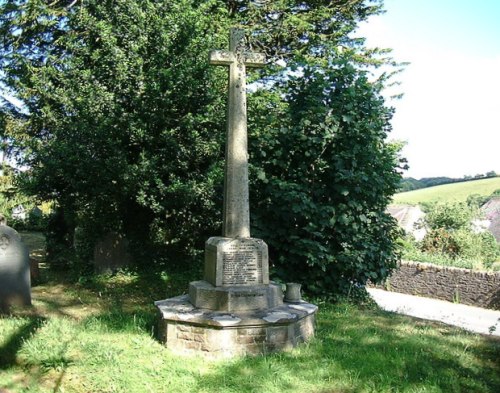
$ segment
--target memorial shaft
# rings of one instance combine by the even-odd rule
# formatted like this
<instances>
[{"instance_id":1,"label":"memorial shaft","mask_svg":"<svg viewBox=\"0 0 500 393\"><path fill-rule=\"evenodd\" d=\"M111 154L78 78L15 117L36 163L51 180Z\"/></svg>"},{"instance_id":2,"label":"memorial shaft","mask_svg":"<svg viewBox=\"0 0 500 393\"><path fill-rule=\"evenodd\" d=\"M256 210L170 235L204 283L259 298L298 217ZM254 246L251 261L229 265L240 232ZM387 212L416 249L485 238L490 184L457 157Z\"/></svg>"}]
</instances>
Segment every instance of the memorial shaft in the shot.
<instances>
[{"instance_id":1,"label":"memorial shaft","mask_svg":"<svg viewBox=\"0 0 500 393\"><path fill-rule=\"evenodd\" d=\"M247 130L246 85L246 67L257 67L265 64L263 54L244 52L244 30L232 28L230 34L230 40L229 51L211 51L210 56L210 64L229 66L229 92L227 112L227 124L223 211L223 236L233 238L239 237L244 238L250 237L249 195L248 186L248 163Z\"/></svg>"}]
</instances>

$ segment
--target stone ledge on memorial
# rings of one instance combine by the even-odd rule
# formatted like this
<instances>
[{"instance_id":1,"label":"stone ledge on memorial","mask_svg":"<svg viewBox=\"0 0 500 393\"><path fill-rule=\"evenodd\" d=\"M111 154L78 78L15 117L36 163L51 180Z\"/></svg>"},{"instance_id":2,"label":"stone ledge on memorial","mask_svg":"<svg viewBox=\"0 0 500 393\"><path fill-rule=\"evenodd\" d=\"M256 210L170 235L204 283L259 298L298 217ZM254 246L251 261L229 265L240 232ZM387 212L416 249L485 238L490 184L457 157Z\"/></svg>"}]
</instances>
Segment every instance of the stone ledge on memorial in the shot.
<instances>
[{"instance_id":1,"label":"stone ledge on memorial","mask_svg":"<svg viewBox=\"0 0 500 393\"><path fill-rule=\"evenodd\" d=\"M216 287L206 281L195 281L190 283L189 288L189 295L190 301L195 307L209 310L234 312L235 311L248 311L252 310L273 308L281 305L283 296L281 286L276 284L245 286Z\"/></svg>"},{"instance_id":2,"label":"stone ledge on memorial","mask_svg":"<svg viewBox=\"0 0 500 393\"><path fill-rule=\"evenodd\" d=\"M209 326L222 328L231 327L258 326L273 324L285 324L299 320L309 315L315 314L318 309L316 305L311 304L304 301L292 304L284 303L281 305L273 308L250 311L232 312L216 311L198 308L191 304L189 295L183 295L164 300L154 302L159 311L161 319L181 323L187 323L198 326Z\"/></svg>"}]
</instances>

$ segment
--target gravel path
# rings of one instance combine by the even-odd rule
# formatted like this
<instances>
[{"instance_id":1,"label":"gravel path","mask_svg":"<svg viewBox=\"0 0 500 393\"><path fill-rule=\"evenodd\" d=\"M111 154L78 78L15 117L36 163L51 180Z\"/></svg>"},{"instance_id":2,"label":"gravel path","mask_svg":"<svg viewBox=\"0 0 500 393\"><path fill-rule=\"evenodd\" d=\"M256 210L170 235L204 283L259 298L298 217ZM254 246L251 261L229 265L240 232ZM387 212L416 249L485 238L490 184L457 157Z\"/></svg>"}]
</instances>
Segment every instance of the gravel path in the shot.
<instances>
[{"instance_id":1,"label":"gravel path","mask_svg":"<svg viewBox=\"0 0 500 393\"><path fill-rule=\"evenodd\" d=\"M456 326L475 333L490 334L500 337L500 311L491 310L433 299L409 295L372 288L368 288L368 291L377 304L384 310L394 312L419 318L442 322L451 325Z\"/></svg>"}]
</instances>

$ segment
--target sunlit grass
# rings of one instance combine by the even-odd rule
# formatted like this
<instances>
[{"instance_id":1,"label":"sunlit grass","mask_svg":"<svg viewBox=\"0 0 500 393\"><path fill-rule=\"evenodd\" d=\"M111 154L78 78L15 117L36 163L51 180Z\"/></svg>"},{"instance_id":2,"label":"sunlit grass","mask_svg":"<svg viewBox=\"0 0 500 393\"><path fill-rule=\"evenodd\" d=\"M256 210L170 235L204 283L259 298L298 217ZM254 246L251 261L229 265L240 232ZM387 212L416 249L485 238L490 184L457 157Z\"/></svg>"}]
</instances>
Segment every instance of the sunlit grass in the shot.
<instances>
[{"instance_id":1,"label":"sunlit grass","mask_svg":"<svg viewBox=\"0 0 500 393\"><path fill-rule=\"evenodd\" d=\"M268 356L220 361L209 361L200 357L183 358L173 355L154 338L155 310L151 301L179 293L179 287L185 288L189 277L182 274L168 274L144 276L123 274L112 277L101 277L84 285L50 281L34 291L35 306L33 310L17 310L13 316L0 319L0 386L11 392L224 392L500 392L500 375L499 371L500 344L498 340L468 333L436 323L429 323L380 311L372 307L361 307L348 304L320 304L316 338L292 351Z\"/></svg>"},{"instance_id":2,"label":"sunlit grass","mask_svg":"<svg viewBox=\"0 0 500 393\"><path fill-rule=\"evenodd\" d=\"M466 202L468 195L477 194L484 196L490 196L495 190L500 189L500 177L491 178L443 185L395 194L393 199L393 203L398 204L410 204L414 205L423 203L436 202Z\"/></svg>"}]
</instances>

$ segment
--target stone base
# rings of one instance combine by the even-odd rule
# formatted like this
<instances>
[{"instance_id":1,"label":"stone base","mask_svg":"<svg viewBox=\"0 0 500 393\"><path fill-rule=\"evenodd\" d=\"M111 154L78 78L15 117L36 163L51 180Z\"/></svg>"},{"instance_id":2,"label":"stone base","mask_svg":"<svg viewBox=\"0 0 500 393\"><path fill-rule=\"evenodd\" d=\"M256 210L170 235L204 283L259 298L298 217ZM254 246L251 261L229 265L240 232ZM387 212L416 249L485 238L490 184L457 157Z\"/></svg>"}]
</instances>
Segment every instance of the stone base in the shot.
<instances>
[{"instance_id":1,"label":"stone base","mask_svg":"<svg viewBox=\"0 0 500 393\"><path fill-rule=\"evenodd\" d=\"M189 298L191 303L197 308L227 312L238 312L273 308L282 305L282 300L283 296L281 286L276 284L249 286L216 287L205 281L196 281L189 284Z\"/></svg>"},{"instance_id":2,"label":"stone base","mask_svg":"<svg viewBox=\"0 0 500 393\"><path fill-rule=\"evenodd\" d=\"M233 313L207 310L195 307L190 303L188 294L173 298L155 302L159 312L159 339L173 352L183 354L199 354L216 358L264 354L292 349L299 343L307 341L314 336L315 317L317 306L304 302L293 304L284 303L280 306L268 309Z\"/></svg>"}]
</instances>

